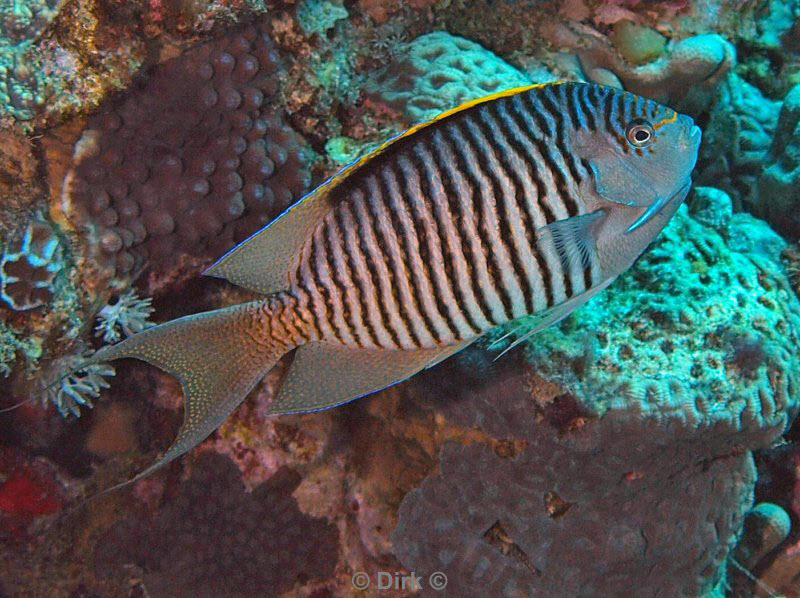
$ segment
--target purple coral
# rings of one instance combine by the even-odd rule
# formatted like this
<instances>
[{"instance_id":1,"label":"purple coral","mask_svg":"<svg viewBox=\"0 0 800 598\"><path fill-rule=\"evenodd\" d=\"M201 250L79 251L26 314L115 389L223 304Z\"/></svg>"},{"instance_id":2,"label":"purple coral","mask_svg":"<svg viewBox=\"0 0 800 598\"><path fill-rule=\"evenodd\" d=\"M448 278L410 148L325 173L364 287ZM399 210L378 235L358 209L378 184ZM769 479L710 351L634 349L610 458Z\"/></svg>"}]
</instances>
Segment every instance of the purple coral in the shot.
<instances>
[{"instance_id":1,"label":"purple coral","mask_svg":"<svg viewBox=\"0 0 800 598\"><path fill-rule=\"evenodd\" d=\"M321 519L306 516L299 509L292 493L301 481L296 472L283 468L250 493L246 493L237 469L230 459L214 452L205 452L196 461L191 478L182 485L175 496L150 521L142 517L132 517L115 525L96 546L95 559L98 571L107 576L118 574L124 565L134 563L144 570L143 580L147 589L153 596L237 596L278 595L290 589L297 582L326 578L332 574L338 560L338 533L335 527Z\"/></svg>"},{"instance_id":2,"label":"purple coral","mask_svg":"<svg viewBox=\"0 0 800 598\"><path fill-rule=\"evenodd\" d=\"M265 30L250 26L199 46L155 68L151 74L120 101L93 116L76 150L75 166L68 177L65 211L70 219L88 232L90 254L113 275L125 277L146 265L159 271L180 253L202 257L216 257L263 226L302 194L309 181L300 139L271 105L278 86L279 58Z\"/></svg>"},{"instance_id":3,"label":"purple coral","mask_svg":"<svg viewBox=\"0 0 800 598\"><path fill-rule=\"evenodd\" d=\"M440 468L404 497L392 539L395 553L403 565L425 578L437 571L447 574L447 592L457 596L481 594L495 596L625 595L638 586L647 595L706 595L722 578L725 562L750 503L755 473L751 454L732 449L721 426L695 436L672 421L642 420L623 412L609 412L600 418L575 411L570 416L560 405L570 395L530 395L530 373L511 372L513 365L457 398L439 398L432 402L448 422L470 430L478 428L489 436L488 441L468 444L446 443L440 453ZM498 442L515 450L498 450Z\"/></svg>"},{"instance_id":4,"label":"purple coral","mask_svg":"<svg viewBox=\"0 0 800 598\"><path fill-rule=\"evenodd\" d=\"M59 241L50 225L41 221L31 221L23 237L17 244L7 248L0 261L0 297L15 310L27 310L49 303L53 296L54 279L63 266L61 259L62 253Z\"/></svg>"}]
</instances>

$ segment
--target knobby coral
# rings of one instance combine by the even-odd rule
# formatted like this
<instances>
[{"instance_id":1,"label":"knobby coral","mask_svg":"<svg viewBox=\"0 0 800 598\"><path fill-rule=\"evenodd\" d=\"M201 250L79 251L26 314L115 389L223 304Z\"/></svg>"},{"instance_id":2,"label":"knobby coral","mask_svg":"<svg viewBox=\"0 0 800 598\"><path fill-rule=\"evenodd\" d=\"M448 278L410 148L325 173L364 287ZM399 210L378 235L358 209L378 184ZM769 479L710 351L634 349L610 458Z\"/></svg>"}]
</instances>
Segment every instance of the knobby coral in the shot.
<instances>
[{"instance_id":1,"label":"knobby coral","mask_svg":"<svg viewBox=\"0 0 800 598\"><path fill-rule=\"evenodd\" d=\"M96 546L95 562L101 575L115 575L125 564L136 564L143 569L145 587L154 595L172 595L177 591L195 596L250 596L265 593L278 595L290 589L298 580L321 579L330 575L338 560L338 531L322 519L306 516L300 511L292 493L300 482L298 473L283 468L248 494L245 490L236 467L227 457L206 451L196 460L190 479L181 485L177 494L151 519L143 515L131 517L114 525Z\"/></svg>"},{"instance_id":2,"label":"knobby coral","mask_svg":"<svg viewBox=\"0 0 800 598\"><path fill-rule=\"evenodd\" d=\"M124 281L146 264L153 271L173 264L177 256L189 254L201 259L217 256L264 225L300 196L309 182L300 139L271 105L277 90L280 60L264 29L250 26L194 48L159 66L117 104L110 105L92 117L75 154L75 164L64 185L62 208L69 222L85 235L88 254L106 273Z\"/></svg>"}]
</instances>

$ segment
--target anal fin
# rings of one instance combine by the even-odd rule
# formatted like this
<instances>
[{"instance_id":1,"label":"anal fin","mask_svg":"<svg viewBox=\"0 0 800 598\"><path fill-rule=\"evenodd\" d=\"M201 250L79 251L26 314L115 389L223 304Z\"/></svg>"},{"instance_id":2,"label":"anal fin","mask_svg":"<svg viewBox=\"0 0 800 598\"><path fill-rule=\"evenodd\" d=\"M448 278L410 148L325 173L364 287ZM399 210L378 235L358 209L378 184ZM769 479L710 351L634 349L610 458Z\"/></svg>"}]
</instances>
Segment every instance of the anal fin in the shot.
<instances>
[{"instance_id":1,"label":"anal fin","mask_svg":"<svg viewBox=\"0 0 800 598\"><path fill-rule=\"evenodd\" d=\"M411 350L397 350L353 348L326 342L313 342L302 346L297 349L293 363L269 411L270 414L285 414L311 412L334 407L379 390L406 379L424 368L432 366L461 350L476 339L471 339L457 344L439 348Z\"/></svg>"}]
</instances>

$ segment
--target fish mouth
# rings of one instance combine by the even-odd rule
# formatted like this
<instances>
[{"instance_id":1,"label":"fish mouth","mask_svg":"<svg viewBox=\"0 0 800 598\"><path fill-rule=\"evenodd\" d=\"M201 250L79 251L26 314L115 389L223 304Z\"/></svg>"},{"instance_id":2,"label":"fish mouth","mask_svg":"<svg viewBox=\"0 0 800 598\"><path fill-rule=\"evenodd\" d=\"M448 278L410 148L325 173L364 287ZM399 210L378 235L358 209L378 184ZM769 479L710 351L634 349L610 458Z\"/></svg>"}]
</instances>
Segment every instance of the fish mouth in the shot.
<instances>
[{"instance_id":1,"label":"fish mouth","mask_svg":"<svg viewBox=\"0 0 800 598\"><path fill-rule=\"evenodd\" d=\"M671 204L673 200L680 196L682 200L688 192L692 182L689 178L686 183L675 193L671 196L664 197L659 199L648 207L639 217L638 219L625 230L625 234L631 233L645 225L664 209L667 205Z\"/></svg>"}]
</instances>

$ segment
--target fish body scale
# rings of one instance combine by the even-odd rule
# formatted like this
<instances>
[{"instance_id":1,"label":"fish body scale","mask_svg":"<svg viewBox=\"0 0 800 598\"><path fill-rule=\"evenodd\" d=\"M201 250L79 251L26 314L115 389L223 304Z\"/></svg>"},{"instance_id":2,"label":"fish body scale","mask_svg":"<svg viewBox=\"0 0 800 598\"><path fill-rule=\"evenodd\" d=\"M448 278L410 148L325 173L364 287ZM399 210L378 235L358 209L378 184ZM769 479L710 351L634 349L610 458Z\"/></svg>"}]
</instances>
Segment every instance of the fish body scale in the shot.
<instances>
[{"instance_id":1,"label":"fish body scale","mask_svg":"<svg viewBox=\"0 0 800 598\"><path fill-rule=\"evenodd\" d=\"M598 114L586 115L589 100L563 86L522 93L482 104L433 125L408 141L400 140L395 150L380 155L335 188L334 207L305 243L292 278L291 293L307 298L317 337L351 346L396 349L430 348L473 338L500 324L547 309L595 285L600 272L596 260L572 270L543 239L536 239L535 231L553 221L581 215L576 196L579 183L588 176L588 169L573 157L564 129L596 122Z\"/></svg>"}]
</instances>

